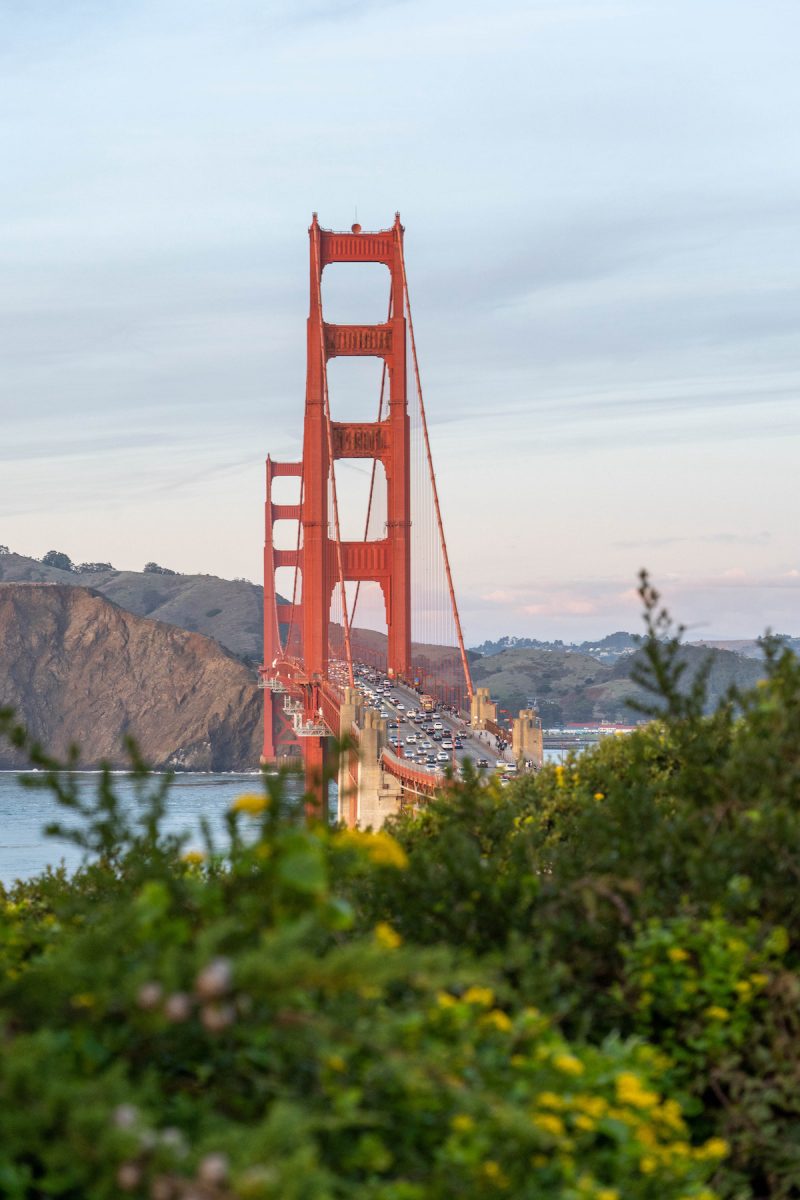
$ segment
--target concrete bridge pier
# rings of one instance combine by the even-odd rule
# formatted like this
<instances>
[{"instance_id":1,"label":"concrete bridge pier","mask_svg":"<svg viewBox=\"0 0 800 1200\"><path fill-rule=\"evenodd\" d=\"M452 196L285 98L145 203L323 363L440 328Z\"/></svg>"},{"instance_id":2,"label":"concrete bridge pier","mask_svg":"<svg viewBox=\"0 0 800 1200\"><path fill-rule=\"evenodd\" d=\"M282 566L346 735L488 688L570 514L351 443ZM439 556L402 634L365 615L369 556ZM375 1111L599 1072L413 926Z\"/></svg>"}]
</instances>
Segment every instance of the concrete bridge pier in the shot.
<instances>
[{"instance_id":1,"label":"concrete bridge pier","mask_svg":"<svg viewBox=\"0 0 800 1200\"><path fill-rule=\"evenodd\" d=\"M349 736L353 744L351 749L341 753L338 772L338 820L350 827L380 829L389 815L399 810L402 796L402 784L382 768L381 755L387 744L387 726L374 710L364 709L356 689L346 688L340 710L340 727L342 738Z\"/></svg>"},{"instance_id":2,"label":"concrete bridge pier","mask_svg":"<svg viewBox=\"0 0 800 1200\"><path fill-rule=\"evenodd\" d=\"M541 721L534 709L523 709L513 721L512 748L515 761L531 762L536 770L543 765L543 738Z\"/></svg>"},{"instance_id":3,"label":"concrete bridge pier","mask_svg":"<svg viewBox=\"0 0 800 1200\"><path fill-rule=\"evenodd\" d=\"M384 771L381 762L381 754L387 743L386 722L373 710L366 710L361 729L358 777L356 823L362 829L371 828L376 830L382 827L387 817L398 810L401 804L402 788L400 781Z\"/></svg>"}]
</instances>

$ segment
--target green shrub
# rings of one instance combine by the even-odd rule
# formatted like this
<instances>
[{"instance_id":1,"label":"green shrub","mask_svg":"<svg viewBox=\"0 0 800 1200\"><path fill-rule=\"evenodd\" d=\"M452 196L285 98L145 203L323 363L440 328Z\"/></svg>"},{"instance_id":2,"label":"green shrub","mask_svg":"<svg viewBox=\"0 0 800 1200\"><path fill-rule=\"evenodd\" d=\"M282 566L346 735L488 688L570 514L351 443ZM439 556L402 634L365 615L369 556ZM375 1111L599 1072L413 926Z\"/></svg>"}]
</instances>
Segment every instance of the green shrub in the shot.
<instances>
[{"instance_id":1,"label":"green shrub","mask_svg":"<svg viewBox=\"0 0 800 1200\"><path fill-rule=\"evenodd\" d=\"M75 828L58 828L86 850L90 860L74 877L51 871L4 894L0 934L0 1022L5 1033L0 1071L0 1194L19 1197L358 1197L404 1200L501 1195L569 1200L793 1197L800 1194L800 859L800 663L768 644L767 681L750 695L731 694L706 717L702 675L682 691L678 640L644 582L649 635L643 647L655 720L637 733L506 788L469 779L377 835L305 825L275 781L239 800L228 818L226 845L192 853L161 830L168 785L154 786L134 759L140 808L126 818L107 773L91 801L38 748L28 749ZM7 715L0 719L19 746L28 741Z\"/></svg>"},{"instance_id":2,"label":"green shrub","mask_svg":"<svg viewBox=\"0 0 800 1200\"><path fill-rule=\"evenodd\" d=\"M279 780L234 802L225 849L184 852L181 840L160 834L166 788L150 788L139 763L140 808L132 820L117 803L110 774L103 777L95 800L82 799L71 777L34 751L75 827L59 828L94 856L74 877L51 871L4 894L0 946L0 1017L5 1033L0 1084L3 1137L0 1149L0 1188L6 1197L309 1197L365 1196L382 1200L474 1196L637 1198L712 1196L704 1186L726 1149L718 1139L691 1147L679 1102L660 1087L661 1059L641 1041L611 1037L599 1046L570 1044L541 1011L522 1004L486 962L448 947L410 947L386 920L356 933L353 908L343 893L361 884L377 890L407 869L407 856L392 836L306 826L285 801Z\"/></svg>"}]
</instances>

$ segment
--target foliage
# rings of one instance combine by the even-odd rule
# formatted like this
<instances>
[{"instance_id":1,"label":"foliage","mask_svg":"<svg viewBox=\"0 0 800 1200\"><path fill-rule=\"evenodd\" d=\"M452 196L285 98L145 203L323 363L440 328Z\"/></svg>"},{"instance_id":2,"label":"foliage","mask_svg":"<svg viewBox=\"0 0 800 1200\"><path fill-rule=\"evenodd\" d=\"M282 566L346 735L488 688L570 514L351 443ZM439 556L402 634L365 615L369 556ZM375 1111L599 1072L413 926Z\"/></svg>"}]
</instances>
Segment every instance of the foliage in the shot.
<instances>
[{"instance_id":1,"label":"foliage","mask_svg":"<svg viewBox=\"0 0 800 1200\"><path fill-rule=\"evenodd\" d=\"M154 562L147 562L143 568L143 573L154 574L158 574L168 576L176 576L178 572L160 565Z\"/></svg>"},{"instance_id":2,"label":"foliage","mask_svg":"<svg viewBox=\"0 0 800 1200\"><path fill-rule=\"evenodd\" d=\"M360 1197L401 1200L496 1196L600 1200L792 1197L800 1193L800 859L800 662L768 639L764 685L744 695L732 689L708 717L702 677L686 685L678 635L648 581L642 579L646 624L641 682L658 714L648 727L506 788L469 778L377 834L306 824L276 778L237 800L228 818L226 844L193 851L161 830L169 782L153 783L131 747L140 800L132 813L119 804L108 772L91 800L4 713L0 722L40 769L34 785L51 787L65 811L60 831L86 849L88 862L72 879L53 871L5 893L0 940L0 1021L5 1030L0 1099L4 1120L0 1173L2 1195L81 1197Z\"/></svg>"},{"instance_id":3,"label":"foliage","mask_svg":"<svg viewBox=\"0 0 800 1200\"><path fill-rule=\"evenodd\" d=\"M597 749L507 789L466 784L457 801L441 797L420 813L403 815L391 828L409 857L408 870L360 899L365 921L388 920L406 937L422 944L456 943L494 961L523 1003L534 1003L556 1016L568 1036L600 1041L614 1033L643 1035L672 1060L667 1078L691 1093L690 1124L694 1137L718 1136L731 1142L732 1153L715 1181L730 1196L794 1196L800 1189L800 1149L795 1138L800 1108L800 1022L798 1018L800 921L800 663L769 638L765 644L766 679L749 694L730 690L712 714L706 717L702 676L686 688L678 635L646 579L641 583L648 631L642 658L651 668L640 676L659 718L628 737L605 739Z\"/></svg>"},{"instance_id":4,"label":"foliage","mask_svg":"<svg viewBox=\"0 0 800 1200\"><path fill-rule=\"evenodd\" d=\"M55 550L49 550L42 558L42 564L48 566L60 569L64 571L71 572L75 570L75 566L70 558L66 553Z\"/></svg>"},{"instance_id":5,"label":"foliage","mask_svg":"<svg viewBox=\"0 0 800 1200\"><path fill-rule=\"evenodd\" d=\"M0 1187L4 1196L114 1197L334 1197L356 1195L383 1200L496 1196L653 1200L657 1197L712 1197L705 1184L727 1149L718 1139L691 1143L677 1093L666 1094L658 1080L664 1063L641 1039L611 1036L598 1045L568 1040L547 1015L520 1000L489 963L449 947L410 947L388 920L358 930L345 890L376 891L409 868L407 854L391 834L329 829L290 809L280 779L264 778L264 790L239 796L227 818L227 845L194 852L160 830L169 781L153 784L139 761L131 764L140 794L133 813L119 804L108 772L91 800L5 714L0 722L41 768L33 785L53 788L66 813L58 832L82 845L91 858L73 878L51 871L4 894L0 942L0 1016L5 1032L0 1084L4 1129L0 1155Z\"/></svg>"}]
</instances>

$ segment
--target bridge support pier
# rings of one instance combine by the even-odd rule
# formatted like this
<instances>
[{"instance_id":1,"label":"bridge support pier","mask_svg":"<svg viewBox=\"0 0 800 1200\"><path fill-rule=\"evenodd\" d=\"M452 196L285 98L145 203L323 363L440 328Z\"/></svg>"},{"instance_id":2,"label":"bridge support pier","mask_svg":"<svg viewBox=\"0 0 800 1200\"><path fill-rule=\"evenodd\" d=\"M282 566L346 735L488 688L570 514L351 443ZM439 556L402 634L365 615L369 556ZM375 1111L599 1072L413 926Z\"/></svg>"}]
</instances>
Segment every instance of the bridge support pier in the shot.
<instances>
[{"instance_id":1,"label":"bridge support pier","mask_svg":"<svg viewBox=\"0 0 800 1200\"><path fill-rule=\"evenodd\" d=\"M329 754L328 737L312 736L304 738L303 756L305 772L306 812L308 818L328 822L328 795L326 773L326 767Z\"/></svg>"},{"instance_id":2,"label":"bridge support pier","mask_svg":"<svg viewBox=\"0 0 800 1200\"><path fill-rule=\"evenodd\" d=\"M497 720L497 705L491 701L489 689L484 687L477 687L473 694L470 708L471 724L474 729L485 729L487 722L495 724Z\"/></svg>"},{"instance_id":3,"label":"bridge support pier","mask_svg":"<svg viewBox=\"0 0 800 1200\"><path fill-rule=\"evenodd\" d=\"M532 762L534 768L539 769L543 764L543 738L541 721L534 709L522 709L513 722L512 745L513 754L516 761Z\"/></svg>"},{"instance_id":4,"label":"bridge support pier","mask_svg":"<svg viewBox=\"0 0 800 1200\"><path fill-rule=\"evenodd\" d=\"M357 826L363 829L370 828L377 830L382 827L387 817L399 810L402 797L401 783L382 769L381 754L387 744L386 723L372 710L367 710L364 716L360 739L356 819Z\"/></svg>"}]
</instances>

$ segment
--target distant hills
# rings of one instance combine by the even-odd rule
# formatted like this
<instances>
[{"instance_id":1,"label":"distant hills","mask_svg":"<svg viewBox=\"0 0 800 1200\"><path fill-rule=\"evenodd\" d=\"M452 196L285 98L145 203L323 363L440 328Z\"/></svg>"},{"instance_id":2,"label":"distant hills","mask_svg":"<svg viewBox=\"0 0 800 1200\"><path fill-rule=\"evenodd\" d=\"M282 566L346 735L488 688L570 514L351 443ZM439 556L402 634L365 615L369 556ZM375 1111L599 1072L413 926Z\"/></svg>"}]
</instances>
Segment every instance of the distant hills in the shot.
<instances>
[{"instance_id":1,"label":"distant hills","mask_svg":"<svg viewBox=\"0 0 800 1200\"><path fill-rule=\"evenodd\" d=\"M639 697L639 691L629 678L638 652L621 655L612 663L602 662L594 656L573 649L531 648L518 645L472 661L471 668L475 683L488 687L500 706L514 716L520 707L536 705L546 728L571 722L600 721L627 722L638 717L628 702ZM764 672L760 661L727 651L688 645L681 650L687 666L685 681L687 686L705 660L710 656L712 661L708 687L710 708L732 683L744 688L753 687Z\"/></svg>"},{"instance_id":2,"label":"distant hills","mask_svg":"<svg viewBox=\"0 0 800 1200\"><path fill-rule=\"evenodd\" d=\"M566 643L560 640L548 642L532 638L511 636L506 635L495 641L487 640L480 645L471 648L475 653L484 656L492 656L510 649L530 649L587 654L601 661L616 661L620 656L632 653L641 640L638 636L620 630L599 640L579 643Z\"/></svg>"},{"instance_id":3,"label":"distant hills","mask_svg":"<svg viewBox=\"0 0 800 1200\"><path fill-rule=\"evenodd\" d=\"M203 635L251 669L261 661L263 588L246 580L227 580L211 575L180 575L151 562L142 572L117 570L107 563L73 565L65 554L52 552L41 561L0 548L0 583L39 583L90 589L135 616ZM628 702L637 692L629 677L640 645L639 636L619 630L600 639L575 643L508 636L486 641L468 651L474 683L488 686L501 708L514 715L520 708L536 704L546 726L593 720L629 721L633 714ZM712 702L733 682L742 687L752 686L763 673L757 640L698 642L684 647L688 680L710 654L713 659L708 691ZM368 630L353 630L354 653L377 662L385 651L386 635ZM416 648L419 659L426 659L428 671L454 670L454 650L429 646ZM0 682L13 664L0 662ZM800 653L800 638L791 638L785 641Z\"/></svg>"},{"instance_id":4,"label":"distant hills","mask_svg":"<svg viewBox=\"0 0 800 1200\"><path fill-rule=\"evenodd\" d=\"M261 661L263 629L263 588L246 580L227 580L211 575L184 575L168 572L151 563L151 570L140 572L117 570L107 564L87 564L81 569L58 566L14 553L0 553L0 582L42 582L91 588L131 613L165 622L212 638L243 661L253 664Z\"/></svg>"}]
</instances>

